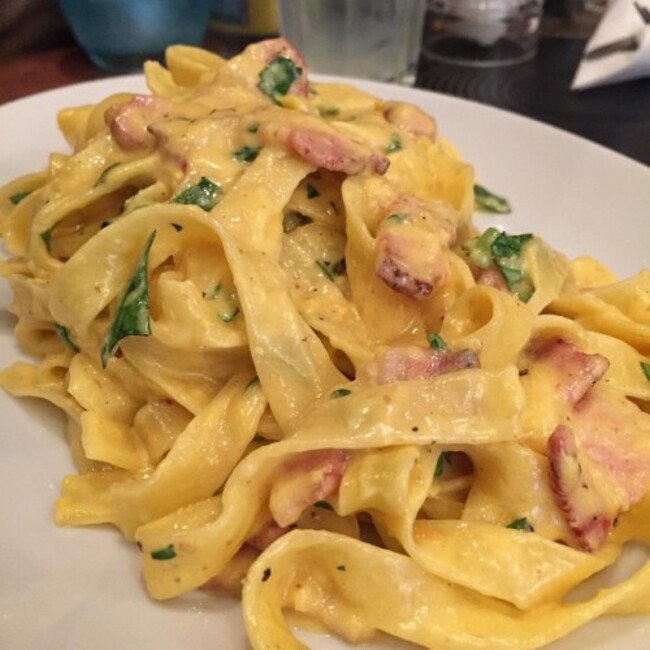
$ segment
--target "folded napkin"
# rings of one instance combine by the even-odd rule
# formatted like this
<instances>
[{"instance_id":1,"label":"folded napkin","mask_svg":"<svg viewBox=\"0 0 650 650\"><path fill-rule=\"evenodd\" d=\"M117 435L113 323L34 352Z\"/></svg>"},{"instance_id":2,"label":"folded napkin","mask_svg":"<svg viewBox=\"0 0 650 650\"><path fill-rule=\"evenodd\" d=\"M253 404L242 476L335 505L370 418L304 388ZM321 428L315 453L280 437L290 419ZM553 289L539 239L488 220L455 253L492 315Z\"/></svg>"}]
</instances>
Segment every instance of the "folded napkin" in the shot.
<instances>
[{"instance_id":1,"label":"folded napkin","mask_svg":"<svg viewBox=\"0 0 650 650\"><path fill-rule=\"evenodd\" d=\"M579 90L601 85L612 84L642 77L650 77L650 24L644 21L641 14L645 8L650 14L650 0L635 0L642 10L637 9L633 0L610 0L609 6L588 43L572 83L572 89Z\"/></svg>"}]
</instances>

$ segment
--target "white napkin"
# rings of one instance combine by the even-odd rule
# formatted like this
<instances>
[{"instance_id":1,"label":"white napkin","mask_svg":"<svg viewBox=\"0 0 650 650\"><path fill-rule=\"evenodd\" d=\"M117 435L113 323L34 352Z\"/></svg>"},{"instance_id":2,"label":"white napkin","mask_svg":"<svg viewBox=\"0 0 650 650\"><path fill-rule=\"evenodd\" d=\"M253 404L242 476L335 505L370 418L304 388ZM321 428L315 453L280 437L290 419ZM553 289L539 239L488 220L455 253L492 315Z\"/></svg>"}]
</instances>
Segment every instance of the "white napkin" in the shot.
<instances>
[{"instance_id":1,"label":"white napkin","mask_svg":"<svg viewBox=\"0 0 650 650\"><path fill-rule=\"evenodd\" d=\"M594 59L582 58L572 83L572 89L579 90L601 85L612 84L646 76L650 77L650 25L644 24L632 0L610 0L609 6L591 38L586 45L585 54L597 48L630 37L638 38L639 46L634 50L611 53ZM650 0L636 0L642 5L650 9Z\"/></svg>"}]
</instances>

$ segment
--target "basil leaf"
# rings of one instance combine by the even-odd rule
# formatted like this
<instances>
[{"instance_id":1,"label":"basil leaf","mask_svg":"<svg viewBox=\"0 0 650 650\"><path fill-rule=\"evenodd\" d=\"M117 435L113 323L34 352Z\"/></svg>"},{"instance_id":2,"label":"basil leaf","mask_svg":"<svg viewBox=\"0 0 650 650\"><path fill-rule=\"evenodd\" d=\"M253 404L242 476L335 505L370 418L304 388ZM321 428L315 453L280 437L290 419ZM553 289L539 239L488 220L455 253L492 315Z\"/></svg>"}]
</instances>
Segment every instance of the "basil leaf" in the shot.
<instances>
[{"instance_id":1,"label":"basil leaf","mask_svg":"<svg viewBox=\"0 0 650 650\"><path fill-rule=\"evenodd\" d=\"M292 60L279 54L260 72L259 79L257 86L260 90L278 104L278 98L286 95L292 85L302 74L302 69L297 67Z\"/></svg>"},{"instance_id":2,"label":"basil leaf","mask_svg":"<svg viewBox=\"0 0 650 650\"><path fill-rule=\"evenodd\" d=\"M475 184L474 189L475 205L477 210L484 212L503 214L507 214L511 212L511 207L507 199L495 194L481 185Z\"/></svg>"},{"instance_id":3,"label":"basil leaf","mask_svg":"<svg viewBox=\"0 0 650 650\"><path fill-rule=\"evenodd\" d=\"M351 391L348 389L338 389L333 391L330 395L331 399L335 399L350 395Z\"/></svg>"},{"instance_id":4,"label":"basil leaf","mask_svg":"<svg viewBox=\"0 0 650 650\"><path fill-rule=\"evenodd\" d=\"M313 505L314 507L327 510L333 511L333 508L329 502L322 500L318 501L316 501Z\"/></svg>"},{"instance_id":5,"label":"basil leaf","mask_svg":"<svg viewBox=\"0 0 650 650\"><path fill-rule=\"evenodd\" d=\"M533 235L529 233L520 235L509 235L504 232L500 232L491 244L491 250L494 257L499 258L515 256L521 255L523 245L527 242L532 239Z\"/></svg>"},{"instance_id":6,"label":"basil leaf","mask_svg":"<svg viewBox=\"0 0 650 650\"><path fill-rule=\"evenodd\" d=\"M100 351L102 366L106 367L109 359L115 352L120 341L127 336L147 336L151 334L147 269L149 253L157 231L153 231L148 237L133 274L126 284L117 302L114 318L103 339Z\"/></svg>"},{"instance_id":7,"label":"basil leaf","mask_svg":"<svg viewBox=\"0 0 650 650\"><path fill-rule=\"evenodd\" d=\"M332 281L334 281L336 277L345 273L346 267L345 258L342 258L333 263L325 260L323 261L318 260L315 262L319 269Z\"/></svg>"},{"instance_id":8,"label":"basil leaf","mask_svg":"<svg viewBox=\"0 0 650 650\"><path fill-rule=\"evenodd\" d=\"M204 176L199 181L196 185L190 187L184 190L171 200L173 203L182 204L194 204L208 213L217 203L221 190L220 186Z\"/></svg>"},{"instance_id":9,"label":"basil leaf","mask_svg":"<svg viewBox=\"0 0 650 650\"><path fill-rule=\"evenodd\" d=\"M47 230L40 233L40 237L43 242L45 245L47 251L50 252L51 250L51 240L52 236L53 228Z\"/></svg>"}]
</instances>

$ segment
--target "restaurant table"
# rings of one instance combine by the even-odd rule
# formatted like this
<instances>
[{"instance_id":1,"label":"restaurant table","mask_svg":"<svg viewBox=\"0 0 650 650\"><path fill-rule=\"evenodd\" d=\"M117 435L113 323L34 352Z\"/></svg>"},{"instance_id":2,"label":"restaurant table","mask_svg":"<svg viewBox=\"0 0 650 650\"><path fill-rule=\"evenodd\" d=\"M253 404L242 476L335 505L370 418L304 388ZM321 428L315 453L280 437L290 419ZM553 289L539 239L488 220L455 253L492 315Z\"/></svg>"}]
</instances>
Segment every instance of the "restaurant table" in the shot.
<instances>
[{"instance_id":1,"label":"restaurant table","mask_svg":"<svg viewBox=\"0 0 650 650\"><path fill-rule=\"evenodd\" d=\"M492 105L542 121L591 140L650 166L650 78L576 92L570 90L570 84L586 42L585 38L563 35L557 30L543 30L538 54L533 60L518 64L485 69L445 64L431 60L425 53L421 55L416 86ZM0 104L41 91L88 80L107 77L108 73L96 69L77 46L0 60ZM205 46L226 56L232 56L247 43L243 38L211 33L206 40Z\"/></svg>"}]
</instances>

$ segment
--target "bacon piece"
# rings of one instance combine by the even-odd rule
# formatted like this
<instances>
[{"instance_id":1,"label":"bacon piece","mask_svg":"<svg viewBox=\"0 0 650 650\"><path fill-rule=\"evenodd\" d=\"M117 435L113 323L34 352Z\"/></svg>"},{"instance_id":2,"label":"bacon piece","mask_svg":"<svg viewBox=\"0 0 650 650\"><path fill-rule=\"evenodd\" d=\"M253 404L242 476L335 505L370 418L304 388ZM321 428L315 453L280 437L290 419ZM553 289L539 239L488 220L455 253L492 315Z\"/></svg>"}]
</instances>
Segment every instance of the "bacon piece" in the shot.
<instances>
[{"instance_id":1,"label":"bacon piece","mask_svg":"<svg viewBox=\"0 0 650 650\"><path fill-rule=\"evenodd\" d=\"M562 397L571 405L575 405L584 397L587 392L605 373L609 367L609 362L607 358L599 354L587 354L581 351L574 343L559 337L555 337L535 342L529 347L528 352L533 359L551 365L558 373Z\"/></svg>"},{"instance_id":2,"label":"bacon piece","mask_svg":"<svg viewBox=\"0 0 650 650\"><path fill-rule=\"evenodd\" d=\"M105 112L105 120L115 141L124 149L129 151L146 148L154 144L154 138L148 129L151 124L162 117L169 111L170 105L168 101L162 98L143 95L135 95L128 103L111 107Z\"/></svg>"},{"instance_id":3,"label":"bacon piece","mask_svg":"<svg viewBox=\"0 0 650 650\"><path fill-rule=\"evenodd\" d=\"M296 522L305 508L328 497L337 491L350 458L350 453L343 450L325 449L302 453L286 463L279 474L270 496L270 509L279 527L286 527Z\"/></svg>"},{"instance_id":4,"label":"bacon piece","mask_svg":"<svg viewBox=\"0 0 650 650\"><path fill-rule=\"evenodd\" d=\"M383 114L386 121L411 134L417 136L424 136L435 142L437 130L436 123L433 118L420 108L412 104L403 102L389 101L383 105Z\"/></svg>"},{"instance_id":5,"label":"bacon piece","mask_svg":"<svg viewBox=\"0 0 650 650\"><path fill-rule=\"evenodd\" d=\"M305 97L308 95L308 71L306 62L297 50L285 39L281 38L269 39L255 43L250 45L243 51L242 56L249 56L262 61L266 64L270 63L280 55L291 60L302 72L301 76L293 82L287 94Z\"/></svg>"},{"instance_id":6,"label":"bacon piece","mask_svg":"<svg viewBox=\"0 0 650 650\"><path fill-rule=\"evenodd\" d=\"M378 228L375 270L378 277L393 290L417 300L425 300L437 289L445 284L448 276L448 253L456 234L453 216L448 213L449 208L443 208L439 203L423 201L411 195L401 195L388 207L387 216Z\"/></svg>"},{"instance_id":7,"label":"bacon piece","mask_svg":"<svg viewBox=\"0 0 650 650\"><path fill-rule=\"evenodd\" d=\"M374 384L383 385L398 381L421 379L429 379L450 372L463 369L480 367L480 360L474 351L467 349L457 351L445 350L427 349L415 346L392 347L379 355L369 374Z\"/></svg>"},{"instance_id":8,"label":"bacon piece","mask_svg":"<svg viewBox=\"0 0 650 650\"><path fill-rule=\"evenodd\" d=\"M502 291L508 291L508 286L502 274L496 268L488 268L481 271L477 279L477 284L489 286Z\"/></svg>"},{"instance_id":9,"label":"bacon piece","mask_svg":"<svg viewBox=\"0 0 650 650\"><path fill-rule=\"evenodd\" d=\"M357 174L368 168L377 173L384 174L389 165L388 158L366 146L351 141L332 129L328 129L319 123L313 125L307 124L295 124L278 123L264 125L261 132L267 141L277 142L317 168L353 175Z\"/></svg>"},{"instance_id":10,"label":"bacon piece","mask_svg":"<svg viewBox=\"0 0 650 650\"><path fill-rule=\"evenodd\" d=\"M605 498L601 492L602 484L592 475L579 451L573 431L568 427L561 425L554 430L548 441L549 480L556 504L562 513L574 537L577 546L584 551L593 552L602 546L611 528L614 519L620 509L613 506L612 501Z\"/></svg>"}]
</instances>

